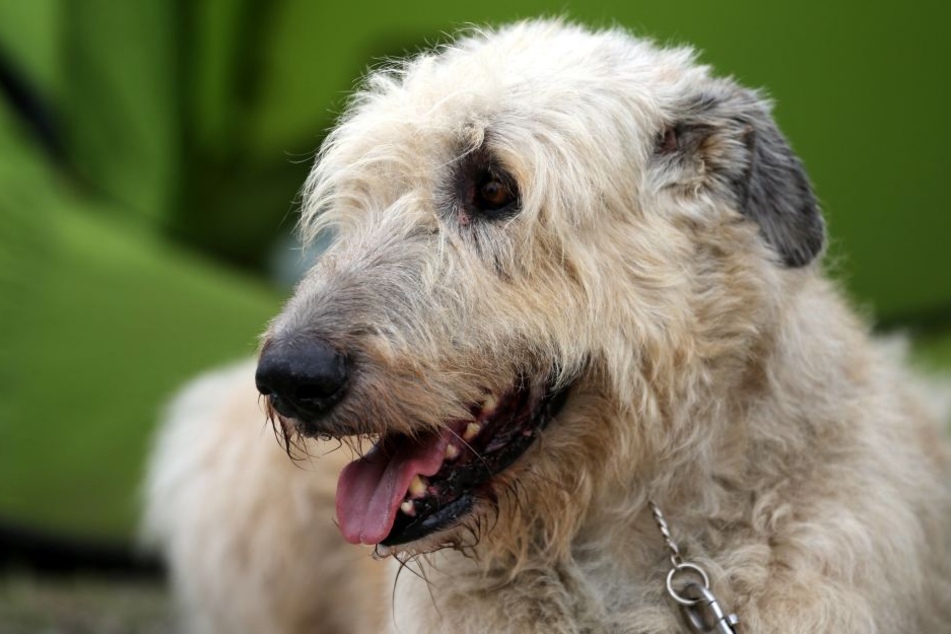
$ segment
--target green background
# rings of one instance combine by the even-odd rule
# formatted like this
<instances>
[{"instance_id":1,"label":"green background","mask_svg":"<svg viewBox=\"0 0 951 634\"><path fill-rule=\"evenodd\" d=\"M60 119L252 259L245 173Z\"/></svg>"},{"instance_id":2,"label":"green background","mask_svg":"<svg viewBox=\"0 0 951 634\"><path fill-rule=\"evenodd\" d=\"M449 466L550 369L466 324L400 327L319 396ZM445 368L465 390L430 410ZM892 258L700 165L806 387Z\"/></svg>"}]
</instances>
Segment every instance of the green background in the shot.
<instances>
[{"instance_id":1,"label":"green background","mask_svg":"<svg viewBox=\"0 0 951 634\"><path fill-rule=\"evenodd\" d=\"M776 116L813 177L833 239L828 265L862 309L888 328L905 328L918 337L921 356L932 366L951 367L951 218L947 201L951 120L947 115L950 11L946 3L820 2L581 2L483 1L476 6L444 3L336 3L301 0L235 1L0 0L0 57L19 88L0 99L0 517L85 534L126 537L134 530L141 469L158 412L176 386L203 369L253 353L258 332L288 291L269 280L268 263L293 224L295 197L314 151L360 74L378 60L415 51L461 25L557 14L598 26L621 25L662 42L692 43L716 70L767 90L777 102Z\"/></svg>"}]
</instances>

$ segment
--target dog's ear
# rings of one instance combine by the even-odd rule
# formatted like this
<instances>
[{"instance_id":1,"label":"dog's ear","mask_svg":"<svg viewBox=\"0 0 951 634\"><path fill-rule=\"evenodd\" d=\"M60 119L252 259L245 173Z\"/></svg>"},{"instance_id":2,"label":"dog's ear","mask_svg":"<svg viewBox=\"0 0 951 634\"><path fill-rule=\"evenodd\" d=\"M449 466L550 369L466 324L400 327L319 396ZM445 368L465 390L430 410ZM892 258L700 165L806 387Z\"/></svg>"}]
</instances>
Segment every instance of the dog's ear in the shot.
<instances>
[{"instance_id":1,"label":"dog's ear","mask_svg":"<svg viewBox=\"0 0 951 634\"><path fill-rule=\"evenodd\" d=\"M824 223L817 201L803 166L774 122L768 104L755 93L732 86L721 88L692 101L685 109L683 121L666 131L658 146L659 151L669 153L674 148L686 165L694 164L693 174L734 201L739 212L756 223L763 238L778 254L787 267L802 267L814 260L822 251L825 236Z\"/></svg>"},{"instance_id":2,"label":"dog's ear","mask_svg":"<svg viewBox=\"0 0 951 634\"><path fill-rule=\"evenodd\" d=\"M803 165L779 130L766 108L762 106L753 110L743 140L748 152L748 163L745 172L733 183L740 212L758 224L765 239L779 254L788 267L801 267L812 261L822 250L825 235L824 224L818 204Z\"/></svg>"}]
</instances>

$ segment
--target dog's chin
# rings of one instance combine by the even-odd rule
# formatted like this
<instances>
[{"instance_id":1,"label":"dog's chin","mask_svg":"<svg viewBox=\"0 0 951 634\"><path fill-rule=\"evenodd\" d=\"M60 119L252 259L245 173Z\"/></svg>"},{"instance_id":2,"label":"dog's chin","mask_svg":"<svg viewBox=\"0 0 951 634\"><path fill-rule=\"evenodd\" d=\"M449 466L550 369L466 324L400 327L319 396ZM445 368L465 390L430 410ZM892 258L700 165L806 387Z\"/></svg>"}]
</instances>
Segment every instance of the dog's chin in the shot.
<instances>
[{"instance_id":1,"label":"dog's chin","mask_svg":"<svg viewBox=\"0 0 951 634\"><path fill-rule=\"evenodd\" d=\"M411 436L401 432L384 432L367 454L346 466L339 477L336 499L336 514L341 533L349 543L375 545L380 555L404 551L425 552L460 543L467 527L477 526L479 516L494 508L499 495L497 477L518 461L561 410L567 398L570 386L558 387L547 373L543 378L515 380L509 389L497 395L490 395L470 408L471 417L446 422L438 429L419 432Z\"/></svg>"}]
</instances>

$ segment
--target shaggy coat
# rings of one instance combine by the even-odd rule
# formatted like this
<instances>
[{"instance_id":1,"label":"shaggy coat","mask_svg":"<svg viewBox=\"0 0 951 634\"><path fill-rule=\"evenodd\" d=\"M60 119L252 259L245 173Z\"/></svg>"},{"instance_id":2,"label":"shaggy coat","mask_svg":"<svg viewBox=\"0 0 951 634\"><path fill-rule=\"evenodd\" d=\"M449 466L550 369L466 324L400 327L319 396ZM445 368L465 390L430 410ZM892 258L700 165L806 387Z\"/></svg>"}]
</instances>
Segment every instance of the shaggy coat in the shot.
<instances>
[{"instance_id":1,"label":"shaggy coat","mask_svg":"<svg viewBox=\"0 0 951 634\"><path fill-rule=\"evenodd\" d=\"M190 632L588 633L671 634L691 631L664 589L669 554L650 514L649 499L664 511L684 558L704 567L719 602L739 616L742 632L767 634L951 632L951 475L939 415L897 355L876 343L820 269L824 224L804 170L773 122L768 101L728 79L714 77L687 48L663 49L621 31L592 32L559 22L535 21L463 36L454 43L371 74L324 145L306 188L301 225L306 238L331 230L337 238L265 333L263 350L317 339L348 359L347 393L319 416L290 415L272 393L265 404L300 459L296 463L265 433L250 363L199 380L178 399L160 436L149 477L146 527L168 558ZM334 527L334 486L342 466L377 438L427 438L510 394L540 386L566 395L563 406L519 458L471 492L473 505L456 520L405 544L383 546L337 495L338 519L349 546Z\"/></svg>"}]
</instances>

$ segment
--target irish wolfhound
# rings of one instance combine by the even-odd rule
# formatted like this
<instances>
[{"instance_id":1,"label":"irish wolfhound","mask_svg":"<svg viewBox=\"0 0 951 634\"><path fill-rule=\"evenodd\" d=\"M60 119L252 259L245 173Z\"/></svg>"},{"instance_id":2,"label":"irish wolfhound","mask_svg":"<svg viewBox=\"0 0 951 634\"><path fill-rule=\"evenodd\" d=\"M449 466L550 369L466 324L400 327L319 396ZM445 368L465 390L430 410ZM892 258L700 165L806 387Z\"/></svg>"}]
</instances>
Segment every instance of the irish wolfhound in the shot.
<instances>
[{"instance_id":1,"label":"irish wolfhound","mask_svg":"<svg viewBox=\"0 0 951 634\"><path fill-rule=\"evenodd\" d=\"M697 65L687 49L662 49L618 31L592 32L562 23L539 21L464 36L453 44L371 75L324 146L306 189L302 226L306 237L331 227L337 238L265 334L255 380L279 429L313 457L296 465L265 435L250 364L206 378L181 397L159 445L150 478L148 524L167 554L191 627L200 632L613 632L888 633L951 632L951 477L936 415L899 360L876 346L817 265L824 239L823 221L802 166L776 127L764 98ZM681 609L664 587L671 566L671 590L693 607ZM362 438L368 451L341 469Z\"/></svg>"}]
</instances>

